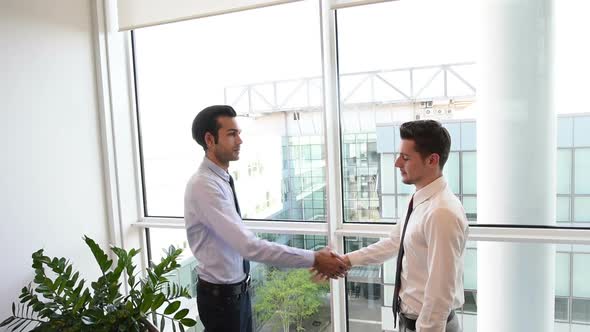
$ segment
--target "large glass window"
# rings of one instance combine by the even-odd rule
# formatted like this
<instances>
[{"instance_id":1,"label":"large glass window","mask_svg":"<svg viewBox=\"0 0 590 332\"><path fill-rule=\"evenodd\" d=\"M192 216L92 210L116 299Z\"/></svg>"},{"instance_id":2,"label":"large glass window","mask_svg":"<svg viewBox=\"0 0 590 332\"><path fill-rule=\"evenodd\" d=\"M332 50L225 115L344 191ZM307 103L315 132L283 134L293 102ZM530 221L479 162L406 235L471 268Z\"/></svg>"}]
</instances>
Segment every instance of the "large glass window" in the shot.
<instances>
[{"instance_id":1,"label":"large glass window","mask_svg":"<svg viewBox=\"0 0 590 332\"><path fill-rule=\"evenodd\" d=\"M309 272L305 269L281 269L252 261L251 266L252 284L251 293L254 316L254 331L274 331L282 328L285 324L293 330L302 329L306 331L326 331L331 329L329 283L314 284L311 280ZM181 266L169 276L172 281L188 288L191 292L191 296L196 297L196 284L197 278L195 269L197 262L187 244L185 231L180 229L150 229L149 234L150 251L153 261L159 261L164 250L171 245L184 250L179 262ZM324 248L327 243L326 237L318 235L290 234L275 234L261 233L256 235L265 240L303 249L316 250ZM196 300L194 298L189 300L183 300L185 307L190 309L191 318L198 315ZM199 325L190 331L194 332L201 332L203 329L199 320ZM291 315L283 315L286 310Z\"/></svg>"},{"instance_id":2,"label":"large glass window","mask_svg":"<svg viewBox=\"0 0 590 332\"><path fill-rule=\"evenodd\" d=\"M240 160L230 164L230 173L234 177L243 217L253 219L280 219L318 221L325 220L325 160L323 142L323 109L321 75L321 51L319 23L319 5L317 1L304 1L289 4L141 29L134 32L137 87L146 216L183 216L183 196L186 182L196 170L204 155L203 149L191 138L191 122L198 112L208 106L218 104L231 104L238 114L238 122L243 131Z\"/></svg>"},{"instance_id":3,"label":"large glass window","mask_svg":"<svg viewBox=\"0 0 590 332\"><path fill-rule=\"evenodd\" d=\"M450 188L462 203L473 229L477 228L479 190L485 189L477 172L487 158L478 148L477 137L485 123L476 123L478 108L478 49L478 0L427 0L393 1L329 11L337 16L337 55L323 63L338 62L338 81L332 82L339 90L339 103L340 133L325 132L324 112L336 112L335 108L324 110L320 20L320 1L306 0L287 4L136 30L133 36L143 185L146 217L182 217L183 188L205 154L190 136L190 125L195 115L204 107L215 104L230 104L237 110L244 140L240 161L232 163L229 171L235 180L244 219L315 221L333 223L324 230L329 236L258 234L265 239L315 251L330 242L343 240L346 253L378 241L377 237L343 237L339 232L357 228L354 222L394 223L405 214L414 187L403 184L394 163L400 147L399 126L404 122L416 119L438 119L449 131L452 138L451 153L443 171ZM590 227L590 117L588 108L578 103L577 96L584 95L584 86L575 79L589 76L587 49L574 52L558 52L563 61L565 54L586 55L558 63L555 84L558 93L555 178L538 180L555 182L555 222L560 227ZM391 311L395 264L394 257L381 266L355 267L346 277L346 306L349 331L373 331L392 330ZM590 331L590 290L587 285L590 249L582 245L555 245L555 321L556 331ZM470 240L465 253L465 303L460 313L466 332L476 331L481 270L489 267L476 259L484 244ZM187 247L184 230L151 229L149 233L151 259L158 260L160 249L172 244L186 249L181 268L174 275L178 283L194 288L196 262ZM318 291L319 309L297 326L308 331L331 330L329 296L324 288ZM291 272L253 263L254 292L276 280L286 280ZM343 221L328 217L327 184L342 187ZM276 312L286 309L276 307L274 312L256 312L256 329L267 332L281 325ZM324 138L340 134L341 164L327 158ZM522 160L506 160L506 170L521 166ZM274 224L269 231L292 227L291 223ZM570 42L558 37L558 49ZM484 176L502 176L500 169ZM506 235L510 229L502 229L493 235ZM531 142L531 147L547 141ZM534 170L535 164L524 168Z\"/></svg>"},{"instance_id":4,"label":"large glass window","mask_svg":"<svg viewBox=\"0 0 590 332\"><path fill-rule=\"evenodd\" d=\"M463 27L472 25L474 7L471 2L449 1L412 1L408 2L392 2L337 10L340 81L340 100L343 155L345 222L391 222L405 213L407 196L413 192L413 187L402 184L393 164L399 147L399 126L402 122L423 118L433 118L443 120L452 137L452 152L443 171L452 190L471 205L470 218L475 219L474 203L476 192L475 161L475 121L453 120L475 118L471 106L476 95L472 85L475 54L470 42L473 31ZM375 198L376 204L359 199L366 196ZM374 167L366 157L373 154ZM380 179L372 186L374 177Z\"/></svg>"},{"instance_id":5,"label":"large glass window","mask_svg":"<svg viewBox=\"0 0 590 332\"><path fill-rule=\"evenodd\" d=\"M348 308L348 320L351 331L373 331L392 330L393 326L391 309L395 278L395 268L396 256L379 266L363 266L355 267L350 271L346 280ZM586 282L590 277L590 246L555 245L555 323L556 331L590 331L590 325L586 325L590 318L590 288ZM464 276L463 274L465 303L459 312L465 332L477 332L477 242L469 241L465 253ZM345 242L345 249L347 253L377 242L377 238L346 237Z\"/></svg>"}]
</instances>

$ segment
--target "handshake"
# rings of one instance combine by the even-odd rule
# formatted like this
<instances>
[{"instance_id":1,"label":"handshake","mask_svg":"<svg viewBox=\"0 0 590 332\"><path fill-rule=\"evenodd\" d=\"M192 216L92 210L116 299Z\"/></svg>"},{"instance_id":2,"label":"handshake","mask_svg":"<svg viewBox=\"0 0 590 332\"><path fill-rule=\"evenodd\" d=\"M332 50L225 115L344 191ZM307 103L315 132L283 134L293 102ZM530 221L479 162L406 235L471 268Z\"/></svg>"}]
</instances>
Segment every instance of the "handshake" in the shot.
<instances>
[{"instance_id":1,"label":"handshake","mask_svg":"<svg viewBox=\"0 0 590 332\"><path fill-rule=\"evenodd\" d=\"M351 267L350 259L345 255L341 255L333 251L328 247L322 248L322 250L315 252L315 258L313 266L310 271L313 275L314 281L320 281L330 279L328 278L336 279L340 277L344 277Z\"/></svg>"}]
</instances>

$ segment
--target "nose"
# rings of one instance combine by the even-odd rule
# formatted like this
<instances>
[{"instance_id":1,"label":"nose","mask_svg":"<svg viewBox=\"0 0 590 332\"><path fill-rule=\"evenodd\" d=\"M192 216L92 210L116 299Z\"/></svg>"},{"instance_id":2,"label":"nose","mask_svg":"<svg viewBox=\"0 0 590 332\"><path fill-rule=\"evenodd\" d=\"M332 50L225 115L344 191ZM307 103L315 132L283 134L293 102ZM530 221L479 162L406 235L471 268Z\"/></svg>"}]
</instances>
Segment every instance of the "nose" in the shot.
<instances>
[{"instance_id":1,"label":"nose","mask_svg":"<svg viewBox=\"0 0 590 332\"><path fill-rule=\"evenodd\" d=\"M242 144L243 142L242 138L241 138L240 134L237 134L237 139L236 141L238 145Z\"/></svg>"},{"instance_id":2,"label":"nose","mask_svg":"<svg viewBox=\"0 0 590 332\"><path fill-rule=\"evenodd\" d=\"M398 156L395 161L394 164L395 167L400 168L402 167L402 160L401 156Z\"/></svg>"}]
</instances>

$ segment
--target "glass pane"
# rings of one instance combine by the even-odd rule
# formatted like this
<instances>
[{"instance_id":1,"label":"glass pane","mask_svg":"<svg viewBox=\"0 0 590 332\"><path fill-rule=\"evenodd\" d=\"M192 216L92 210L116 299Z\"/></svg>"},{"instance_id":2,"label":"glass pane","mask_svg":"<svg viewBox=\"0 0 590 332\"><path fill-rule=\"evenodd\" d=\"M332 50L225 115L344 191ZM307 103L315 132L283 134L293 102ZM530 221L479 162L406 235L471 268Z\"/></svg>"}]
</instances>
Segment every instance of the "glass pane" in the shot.
<instances>
[{"instance_id":1,"label":"glass pane","mask_svg":"<svg viewBox=\"0 0 590 332\"><path fill-rule=\"evenodd\" d=\"M590 280L590 254L580 253L573 253L573 294L571 294L575 297L583 297L590 298L590 283L587 281Z\"/></svg>"},{"instance_id":2,"label":"glass pane","mask_svg":"<svg viewBox=\"0 0 590 332\"><path fill-rule=\"evenodd\" d=\"M568 197L557 197L557 201L556 212L557 222L567 222L567 223L571 222L570 217L570 198Z\"/></svg>"},{"instance_id":3,"label":"glass pane","mask_svg":"<svg viewBox=\"0 0 590 332\"><path fill-rule=\"evenodd\" d=\"M196 170L204 155L203 149L192 139L189 129L194 118L199 111L210 105L225 104L232 105L238 114L237 122L243 131L240 160L230 163L230 173L236 181L236 189L243 217L261 219L304 219L308 221L325 220L325 212L312 210L302 201L325 187L325 180L311 177L316 171L324 170L325 160L323 153L323 104L319 9L318 1L303 1L287 4L139 29L134 31L138 105L142 143L147 216L183 216L183 196L187 180Z\"/></svg>"},{"instance_id":4,"label":"glass pane","mask_svg":"<svg viewBox=\"0 0 590 332\"><path fill-rule=\"evenodd\" d=\"M349 331L373 331L378 332L382 331L381 327L382 315L391 315L391 305L393 289L392 285L386 285L382 283L382 278L392 284L395 279L395 257L386 262L383 266L357 266L352 268L349 272L346 279L346 283ZM378 241L380 239L372 238L345 237L345 252L349 252L354 251ZM381 312L384 307L389 307L389 312ZM384 275L380 275L383 271Z\"/></svg>"},{"instance_id":5,"label":"glass pane","mask_svg":"<svg viewBox=\"0 0 590 332\"><path fill-rule=\"evenodd\" d=\"M557 137L557 147L571 147L573 144L573 120L571 116L561 116L558 118Z\"/></svg>"},{"instance_id":6,"label":"glass pane","mask_svg":"<svg viewBox=\"0 0 590 332\"><path fill-rule=\"evenodd\" d=\"M252 287L251 291L254 316L254 331L270 331L283 326L278 312L286 310L300 313L301 321L293 321L289 324L293 331L298 328L303 328L307 331L331 330L329 287L328 283L315 284L311 282L309 272L305 269L280 269L256 262L251 262ZM190 289L194 297L196 293L196 277L195 268L197 263L187 244L185 231L180 229L159 229L151 228L150 233L150 251L154 260L158 262L164 250L171 244L184 249L180 262L181 267L170 274L174 281ZM299 248L311 250L319 250L326 246L327 241L325 236L315 235L289 234L271 234L261 233L256 235L268 241L275 242ZM198 323L197 329L189 331L199 332L204 331L198 317L196 299L192 299L181 299L183 306L190 309L189 317L197 319ZM276 292L281 293L290 292L288 301L272 301L277 298Z\"/></svg>"},{"instance_id":7,"label":"glass pane","mask_svg":"<svg viewBox=\"0 0 590 332\"><path fill-rule=\"evenodd\" d=\"M573 299L572 307L573 305L572 314L572 321L577 322L590 323L590 299ZM584 328L588 329L588 325ZM582 331L584 330L579 330Z\"/></svg>"},{"instance_id":8,"label":"glass pane","mask_svg":"<svg viewBox=\"0 0 590 332\"><path fill-rule=\"evenodd\" d=\"M465 291L465 302L463 306L463 312L467 314L476 314L477 312L477 292L475 291ZM465 331L475 331L475 324L473 323L469 324L469 320L466 325L470 326L473 328L468 330L466 328ZM471 315L465 315L464 318L465 320L466 316L468 320ZM475 318L475 315L471 316Z\"/></svg>"},{"instance_id":9,"label":"glass pane","mask_svg":"<svg viewBox=\"0 0 590 332\"><path fill-rule=\"evenodd\" d=\"M572 163L571 158L572 154L571 150L567 149L559 149L557 152L557 194L571 194L571 189L570 182L571 184L572 167Z\"/></svg>"},{"instance_id":10,"label":"glass pane","mask_svg":"<svg viewBox=\"0 0 590 332\"><path fill-rule=\"evenodd\" d=\"M575 198L574 199L574 222L590 222L590 197L577 197Z\"/></svg>"},{"instance_id":11,"label":"glass pane","mask_svg":"<svg viewBox=\"0 0 590 332\"><path fill-rule=\"evenodd\" d=\"M513 264L526 264L518 261L531 259L550 264L534 254L549 248L556 250L554 275L555 289L555 322L565 322L564 329L574 331L583 331L583 325L569 324L570 317L577 322L586 322L589 313L590 289L587 282L590 278L590 253L580 253L589 251L590 246L583 246L496 242L498 250L510 255L523 256L512 261L510 270L505 270L500 274L504 281L512 283L512 287L522 290L522 296L530 296L537 291L533 282L523 281L522 276L528 273L526 269L537 269L537 266L531 265L521 268ZM349 276L347 285L348 317L350 325L362 329L381 331L381 327L372 326L367 320L383 324L383 330L392 330L384 326L391 323L391 307L396 257L393 257L382 266L364 267L354 267L352 277ZM465 302L463 306L463 317L464 331L476 331L476 321L478 309L477 287L481 287L481 280L477 280L478 276L478 268L493 274L503 268L487 265L477 266L477 249L490 242L481 242L467 241L463 279L465 292ZM345 252L354 251L377 241L379 239L351 237L346 239ZM378 271L384 274L381 279L377 277ZM553 276L547 276L545 280L553 280ZM382 298L381 304L375 299ZM574 259L572 268L570 257ZM544 277L537 274L533 278ZM575 303L572 308L570 301Z\"/></svg>"},{"instance_id":12,"label":"glass pane","mask_svg":"<svg viewBox=\"0 0 590 332\"><path fill-rule=\"evenodd\" d=\"M448 131L451 137L451 151L459 151L461 148L461 124L456 122L453 122L449 123L443 123L443 125Z\"/></svg>"},{"instance_id":13,"label":"glass pane","mask_svg":"<svg viewBox=\"0 0 590 332\"><path fill-rule=\"evenodd\" d=\"M463 189L463 194L477 194L477 182L476 169L477 171L476 162L476 152L462 152L463 165L462 169Z\"/></svg>"},{"instance_id":14,"label":"glass pane","mask_svg":"<svg viewBox=\"0 0 590 332\"><path fill-rule=\"evenodd\" d=\"M476 122L461 122L461 150L465 151L466 150L476 150Z\"/></svg>"},{"instance_id":15,"label":"glass pane","mask_svg":"<svg viewBox=\"0 0 590 332\"><path fill-rule=\"evenodd\" d=\"M590 116L580 116L578 117L574 117L574 146L580 147L581 146L586 147L590 146Z\"/></svg>"},{"instance_id":16,"label":"glass pane","mask_svg":"<svg viewBox=\"0 0 590 332\"><path fill-rule=\"evenodd\" d=\"M590 172L587 170L590 170L590 149L586 148L584 149L579 149L575 150L575 177L574 181L575 185L575 194L590 194Z\"/></svg>"},{"instance_id":17,"label":"glass pane","mask_svg":"<svg viewBox=\"0 0 590 332\"><path fill-rule=\"evenodd\" d=\"M556 282L555 291L556 296L570 296L570 253L556 253Z\"/></svg>"},{"instance_id":18,"label":"glass pane","mask_svg":"<svg viewBox=\"0 0 590 332\"><path fill-rule=\"evenodd\" d=\"M167 248L172 245L183 250L179 260L180 267L170 273L168 277L171 281L188 289L192 299L180 298L183 308L189 309L189 313L187 317L197 320L197 327L192 331L199 332L203 332L204 328L198 317L198 313L196 301L196 283L197 277L195 269L197 265L197 261L192 254L191 250L188 245L185 229L159 229L153 228L149 230L150 247L146 249L150 252L153 262L158 264L163 257Z\"/></svg>"},{"instance_id":19,"label":"glass pane","mask_svg":"<svg viewBox=\"0 0 590 332\"><path fill-rule=\"evenodd\" d=\"M557 298L556 296L555 301L555 320L567 321L568 320L569 312L569 299L567 298Z\"/></svg>"},{"instance_id":20,"label":"glass pane","mask_svg":"<svg viewBox=\"0 0 590 332\"><path fill-rule=\"evenodd\" d=\"M477 220L477 198L475 197L463 196L462 202L468 219L470 221L476 222Z\"/></svg>"},{"instance_id":21,"label":"glass pane","mask_svg":"<svg viewBox=\"0 0 590 332\"><path fill-rule=\"evenodd\" d=\"M477 248L468 248L465 253L464 278L464 288L467 290L477 290Z\"/></svg>"},{"instance_id":22,"label":"glass pane","mask_svg":"<svg viewBox=\"0 0 590 332\"><path fill-rule=\"evenodd\" d=\"M443 169L443 174L447 181L452 191L456 194L460 194L460 179L459 156L459 152L451 152L447 161Z\"/></svg>"}]
</instances>

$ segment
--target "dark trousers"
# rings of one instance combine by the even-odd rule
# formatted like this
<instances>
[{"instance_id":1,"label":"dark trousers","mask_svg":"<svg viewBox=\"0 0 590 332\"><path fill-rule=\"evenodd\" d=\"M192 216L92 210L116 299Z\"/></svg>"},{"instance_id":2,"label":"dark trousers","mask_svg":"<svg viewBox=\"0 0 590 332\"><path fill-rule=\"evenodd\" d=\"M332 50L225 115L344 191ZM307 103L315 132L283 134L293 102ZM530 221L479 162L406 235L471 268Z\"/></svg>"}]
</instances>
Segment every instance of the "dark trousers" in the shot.
<instances>
[{"instance_id":1,"label":"dark trousers","mask_svg":"<svg viewBox=\"0 0 590 332\"><path fill-rule=\"evenodd\" d=\"M239 295L229 296L216 296L197 286L197 304L200 319L205 328L205 332L252 332L252 311L249 290Z\"/></svg>"},{"instance_id":2,"label":"dark trousers","mask_svg":"<svg viewBox=\"0 0 590 332\"><path fill-rule=\"evenodd\" d=\"M455 314L454 316L447 321L445 332L462 332L462 329L460 321L458 315ZM412 328L408 327L407 321L405 320L403 316L399 315L401 316L399 320L399 332L414 332L415 330L415 321L412 325Z\"/></svg>"}]
</instances>

